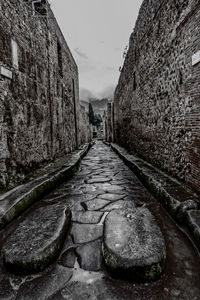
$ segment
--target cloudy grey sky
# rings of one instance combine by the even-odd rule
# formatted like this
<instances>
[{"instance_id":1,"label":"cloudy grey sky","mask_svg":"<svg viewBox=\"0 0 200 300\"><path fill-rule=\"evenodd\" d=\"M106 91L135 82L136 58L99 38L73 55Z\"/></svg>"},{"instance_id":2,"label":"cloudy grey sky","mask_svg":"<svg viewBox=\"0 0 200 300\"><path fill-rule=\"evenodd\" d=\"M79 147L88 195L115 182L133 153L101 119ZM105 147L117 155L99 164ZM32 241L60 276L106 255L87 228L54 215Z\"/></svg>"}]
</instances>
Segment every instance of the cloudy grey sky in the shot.
<instances>
[{"instance_id":1,"label":"cloudy grey sky","mask_svg":"<svg viewBox=\"0 0 200 300\"><path fill-rule=\"evenodd\" d=\"M119 75L119 67L123 65L123 53L124 49L128 44L129 38L134 26L142 0L50 0L51 5L56 17L78 66L80 79L81 98L87 97L88 94L98 97L110 96L110 94L114 89L118 81Z\"/></svg>"}]
</instances>

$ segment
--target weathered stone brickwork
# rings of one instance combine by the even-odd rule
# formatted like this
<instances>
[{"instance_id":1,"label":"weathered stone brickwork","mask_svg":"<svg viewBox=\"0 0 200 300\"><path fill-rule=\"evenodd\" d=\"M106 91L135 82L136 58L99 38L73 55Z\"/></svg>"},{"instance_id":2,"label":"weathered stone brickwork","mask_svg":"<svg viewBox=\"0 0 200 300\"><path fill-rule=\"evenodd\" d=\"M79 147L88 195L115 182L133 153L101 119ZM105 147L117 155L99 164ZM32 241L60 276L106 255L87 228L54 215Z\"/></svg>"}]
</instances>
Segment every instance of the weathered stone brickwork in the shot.
<instances>
[{"instance_id":1,"label":"weathered stone brickwork","mask_svg":"<svg viewBox=\"0 0 200 300\"><path fill-rule=\"evenodd\" d=\"M114 103L111 103L111 102L107 104L107 108L105 122L105 137L106 141L111 142L115 141L114 140Z\"/></svg>"},{"instance_id":2,"label":"weathered stone brickwork","mask_svg":"<svg viewBox=\"0 0 200 300\"><path fill-rule=\"evenodd\" d=\"M85 106L84 108L81 104L80 106L80 110L79 119L80 124L79 128L80 144L85 143L91 141L92 137L92 131L91 127L89 123L89 118L85 110Z\"/></svg>"},{"instance_id":3,"label":"weathered stone brickwork","mask_svg":"<svg viewBox=\"0 0 200 300\"><path fill-rule=\"evenodd\" d=\"M32 1L0 0L0 171L0 188L12 184L13 180L26 174L43 163L54 159L54 158L74 150L83 139L79 135L80 120L79 116L80 108L79 102L78 69L49 5L45 0L35 5L35 10L32 9Z\"/></svg>"},{"instance_id":4,"label":"weathered stone brickwork","mask_svg":"<svg viewBox=\"0 0 200 300\"><path fill-rule=\"evenodd\" d=\"M144 0L140 10L138 19L133 33L131 34L129 48L121 74L119 82L115 92L115 138L117 142L135 152L155 165L167 171L200 192L200 63L192 57L200 50L200 4L198 0Z\"/></svg>"}]
</instances>

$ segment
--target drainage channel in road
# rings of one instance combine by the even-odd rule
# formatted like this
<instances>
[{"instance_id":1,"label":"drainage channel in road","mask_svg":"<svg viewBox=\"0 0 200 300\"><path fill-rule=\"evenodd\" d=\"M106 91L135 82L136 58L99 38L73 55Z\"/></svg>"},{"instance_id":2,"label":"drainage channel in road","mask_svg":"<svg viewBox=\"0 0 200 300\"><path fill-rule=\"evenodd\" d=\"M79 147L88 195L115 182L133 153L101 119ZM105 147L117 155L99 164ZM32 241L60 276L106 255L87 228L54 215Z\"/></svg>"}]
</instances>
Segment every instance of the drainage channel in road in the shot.
<instances>
[{"instance_id":1,"label":"drainage channel in road","mask_svg":"<svg viewBox=\"0 0 200 300\"><path fill-rule=\"evenodd\" d=\"M1 249L4 249L9 240L16 236L16 245L23 247L24 240L23 229L17 237L16 229L38 211L56 208L62 210L69 208L72 213L70 227L61 252L57 260L43 271L29 275L14 275L6 269L3 260L3 250L1 255L0 270L0 299L107 299L141 299L155 300L160 299L199 299L200 291L200 276L199 272L200 266L200 260L198 252L189 239L177 226L157 202L142 185L136 177L112 150L101 142L97 141L82 162L78 173L70 180L60 186L50 194L34 205L5 229L1 231ZM163 276L158 281L147 283L135 283L120 279L112 279L106 270L103 260L102 249L103 225L109 212L115 209L124 210L134 210L135 207L148 208L155 218L164 236L167 251L166 268ZM38 226L49 228L43 219L36 216ZM36 235L38 244L41 238L49 238L49 231L42 235Z\"/></svg>"}]
</instances>

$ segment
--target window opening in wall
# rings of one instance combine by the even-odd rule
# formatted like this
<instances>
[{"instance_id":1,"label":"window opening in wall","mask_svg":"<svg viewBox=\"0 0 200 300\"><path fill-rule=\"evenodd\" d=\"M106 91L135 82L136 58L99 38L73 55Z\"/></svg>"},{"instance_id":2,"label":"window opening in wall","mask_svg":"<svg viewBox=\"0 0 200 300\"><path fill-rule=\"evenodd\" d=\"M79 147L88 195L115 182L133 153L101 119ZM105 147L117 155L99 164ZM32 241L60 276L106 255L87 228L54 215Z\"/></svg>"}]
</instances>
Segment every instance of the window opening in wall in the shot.
<instances>
[{"instance_id":1,"label":"window opening in wall","mask_svg":"<svg viewBox=\"0 0 200 300\"><path fill-rule=\"evenodd\" d=\"M59 42L57 42L57 47L58 61L58 68L60 76L63 76L63 72L62 59L62 50L61 46Z\"/></svg>"},{"instance_id":2,"label":"window opening in wall","mask_svg":"<svg viewBox=\"0 0 200 300\"><path fill-rule=\"evenodd\" d=\"M18 69L19 65L18 60L18 45L16 41L12 39L11 41L12 55L12 64L14 68Z\"/></svg>"},{"instance_id":3,"label":"window opening in wall","mask_svg":"<svg viewBox=\"0 0 200 300\"><path fill-rule=\"evenodd\" d=\"M32 10L33 15L36 15L34 14L38 13L43 16L45 16L47 13L47 0L23 0L25 4L27 4Z\"/></svg>"}]
</instances>

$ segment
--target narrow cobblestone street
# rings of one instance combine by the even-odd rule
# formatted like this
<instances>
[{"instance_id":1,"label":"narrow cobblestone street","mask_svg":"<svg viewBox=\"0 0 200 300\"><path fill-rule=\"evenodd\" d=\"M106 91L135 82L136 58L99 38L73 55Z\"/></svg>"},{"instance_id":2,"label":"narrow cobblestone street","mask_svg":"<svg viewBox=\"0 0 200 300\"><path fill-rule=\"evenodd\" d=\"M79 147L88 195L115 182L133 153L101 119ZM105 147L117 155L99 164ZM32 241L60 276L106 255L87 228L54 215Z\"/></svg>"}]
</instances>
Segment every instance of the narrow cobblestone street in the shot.
<instances>
[{"instance_id":1,"label":"narrow cobblestone street","mask_svg":"<svg viewBox=\"0 0 200 300\"><path fill-rule=\"evenodd\" d=\"M6 270L1 256L0 285L0 299L55 299L75 299L97 299L101 300L122 299L154 300L161 299L198 300L200 293L200 276L199 272L200 266L200 260L198 252L188 237L177 226L157 202L144 187L137 178L112 150L100 141L96 141L96 143L82 161L79 172L74 177L63 184L34 205L5 229L1 231L1 249L5 246L6 240L11 237L16 228L23 222L30 219L37 211L42 209L46 211L48 216L48 210L62 211L68 207L72 213L72 218L69 231L60 255L56 262L42 272L32 275L14 275ZM121 210L132 209L136 207L147 207L155 217L165 239L167 251L166 269L161 279L153 283L139 284L117 279L112 279L107 272L103 262L102 249L103 227L104 221L109 212L115 209ZM17 248L25 242L23 232L15 236ZM38 216L36 222L39 229L35 230L45 231L42 216ZM40 233L36 243L40 242Z\"/></svg>"}]
</instances>

